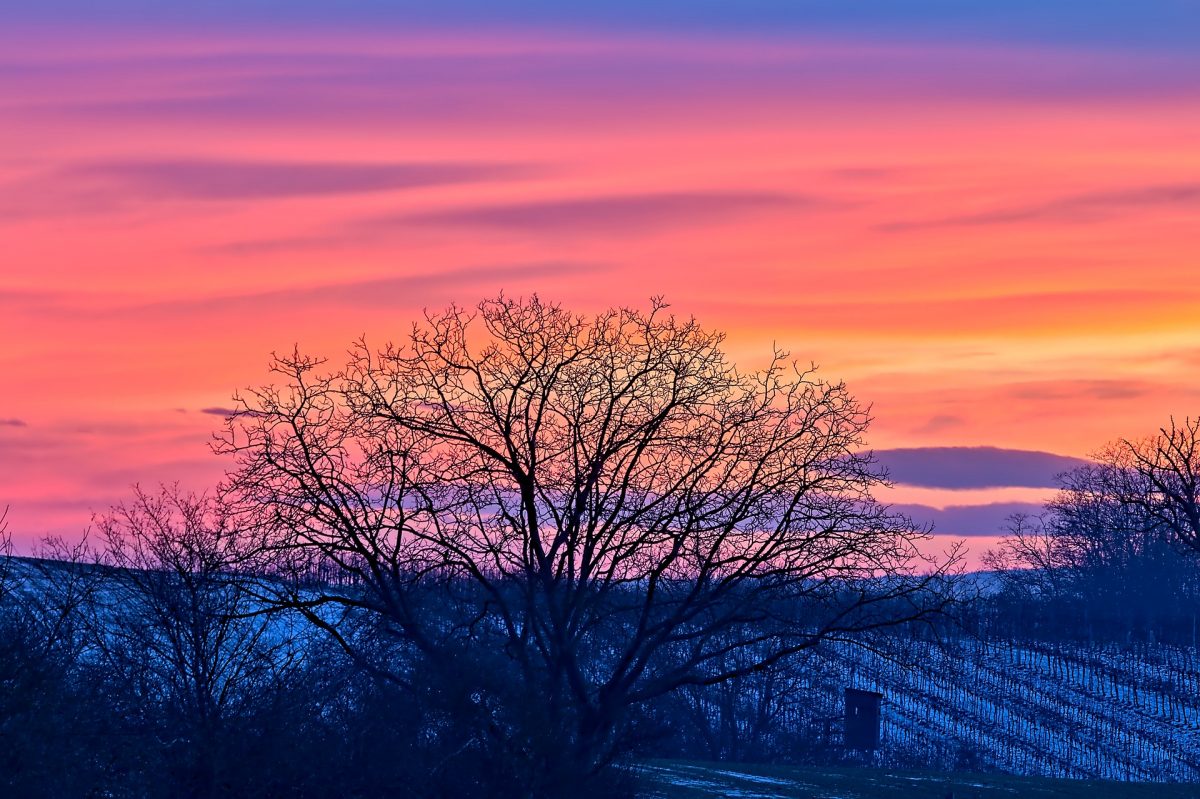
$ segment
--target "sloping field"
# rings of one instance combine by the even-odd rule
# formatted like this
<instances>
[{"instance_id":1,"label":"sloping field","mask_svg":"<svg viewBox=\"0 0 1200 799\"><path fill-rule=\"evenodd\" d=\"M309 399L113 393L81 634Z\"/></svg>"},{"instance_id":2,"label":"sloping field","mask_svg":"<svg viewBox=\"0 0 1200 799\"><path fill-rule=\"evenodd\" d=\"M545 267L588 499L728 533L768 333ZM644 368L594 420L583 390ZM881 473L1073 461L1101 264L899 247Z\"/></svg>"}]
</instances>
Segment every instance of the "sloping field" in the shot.
<instances>
[{"instance_id":1,"label":"sloping field","mask_svg":"<svg viewBox=\"0 0 1200 799\"><path fill-rule=\"evenodd\" d=\"M833 678L823 696L810 700L824 703L830 716L840 711L840 683L868 688L884 693L883 754L917 754L959 750L972 751L981 766L1008 773L1079 779L1180 782L1200 782L1200 663L1192 648L1148 644L1133 648L1005 642L965 642L948 650L924 646L914 659L918 666L898 666L850 646L826 649L826 679Z\"/></svg>"},{"instance_id":2,"label":"sloping field","mask_svg":"<svg viewBox=\"0 0 1200 799\"><path fill-rule=\"evenodd\" d=\"M948 772L998 772L1025 776L1085 780L1200 784L1200 652L1189 647L1145 643L1128 645L965 639L940 646L925 641L896 638L888 655L840 641L821 646L790 674L788 682L748 679L737 686L734 713L724 706L728 695L693 696L697 728L715 732L732 726L747 743L742 758L762 751L768 758L813 763L845 763L838 753L838 721L844 712L843 689L850 686L883 694L880 745L874 766ZM770 728L758 721L764 707L772 712ZM827 732L829 719L834 719L834 737Z\"/></svg>"},{"instance_id":3,"label":"sloping field","mask_svg":"<svg viewBox=\"0 0 1200 799\"><path fill-rule=\"evenodd\" d=\"M988 774L953 774L861 768L762 766L739 764L711 764L675 761L652 761L640 766L639 796L645 799L704 799L714 797L733 797L741 799L952 799L992 799L1022 797L1039 799L1200 799L1200 785L1154 784L1068 780Z\"/></svg>"}]
</instances>

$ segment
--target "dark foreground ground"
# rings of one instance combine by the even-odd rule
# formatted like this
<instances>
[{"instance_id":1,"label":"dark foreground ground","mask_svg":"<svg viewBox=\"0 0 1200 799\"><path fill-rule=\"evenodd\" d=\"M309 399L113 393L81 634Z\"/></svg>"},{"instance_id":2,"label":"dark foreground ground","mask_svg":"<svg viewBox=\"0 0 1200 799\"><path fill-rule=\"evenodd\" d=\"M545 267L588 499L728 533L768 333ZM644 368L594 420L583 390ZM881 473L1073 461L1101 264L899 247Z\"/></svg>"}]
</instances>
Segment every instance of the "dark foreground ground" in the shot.
<instances>
[{"instance_id":1,"label":"dark foreground ground","mask_svg":"<svg viewBox=\"0 0 1200 799\"><path fill-rule=\"evenodd\" d=\"M1066 780L969 773L955 774L863 768L760 766L741 764L714 764L676 761L650 761L641 767L640 796L646 799L705 799L713 797L736 797L742 799L949 799L980 799L1030 797L1037 799L1200 799L1200 785L1150 784Z\"/></svg>"}]
</instances>

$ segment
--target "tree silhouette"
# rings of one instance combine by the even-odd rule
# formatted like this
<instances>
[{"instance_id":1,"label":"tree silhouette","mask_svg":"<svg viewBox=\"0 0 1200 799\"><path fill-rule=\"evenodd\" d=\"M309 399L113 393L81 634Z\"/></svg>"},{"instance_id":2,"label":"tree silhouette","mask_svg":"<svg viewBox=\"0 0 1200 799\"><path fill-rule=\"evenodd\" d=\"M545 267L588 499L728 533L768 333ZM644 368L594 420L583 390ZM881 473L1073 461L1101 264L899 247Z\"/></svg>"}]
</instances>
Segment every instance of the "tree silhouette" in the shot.
<instances>
[{"instance_id":1,"label":"tree silhouette","mask_svg":"<svg viewBox=\"0 0 1200 799\"><path fill-rule=\"evenodd\" d=\"M1104 460L1136 476L1127 485L1127 500L1138 505L1180 542L1200 553L1200 417L1178 423L1173 419L1155 435L1139 440L1124 440L1104 453Z\"/></svg>"},{"instance_id":2,"label":"tree silhouette","mask_svg":"<svg viewBox=\"0 0 1200 799\"><path fill-rule=\"evenodd\" d=\"M462 744L494 751L524 795L560 795L603 770L621 750L632 707L684 686L713 684L755 672L827 640L928 618L946 607L946 564L927 562L915 548L926 533L871 499L884 477L863 448L869 416L842 385L824 382L777 350L763 370L742 371L721 350L725 336L671 315L659 300L647 312L620 307L587 317L538 300L500 298L468 311L454 306L415 325L404 343L373 351L360 341L340 371L298 352L272 363L278 383L246 392L215 448L237 459L227 485L261 551L270 554L274 580L262 582L263 598L304 613L368 667L404 685L456 674L482 737Z\"/></svg>"}]
</instances>

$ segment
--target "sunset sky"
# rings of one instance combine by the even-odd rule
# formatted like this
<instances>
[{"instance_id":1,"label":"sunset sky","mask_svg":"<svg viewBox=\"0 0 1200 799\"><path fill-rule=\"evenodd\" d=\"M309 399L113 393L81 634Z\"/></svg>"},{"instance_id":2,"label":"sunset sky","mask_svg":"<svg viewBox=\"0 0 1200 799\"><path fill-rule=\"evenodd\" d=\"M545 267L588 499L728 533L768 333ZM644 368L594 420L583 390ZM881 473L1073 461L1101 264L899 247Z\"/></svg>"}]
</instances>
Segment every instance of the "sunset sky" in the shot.
<instances>
[{"instance_id":1,"label":"sunset sky","mask_svg":"<svg viewBox=\"0 0 1200 799\"><path fill-rule=\"evenodd\" d=\"M184 3L52 1L0 11L0 502L22 547L48 532L77 536L135 482L213 486L226 465L207 448L235 389L265 381L269 353L294 347L337 359L357 336L380 344L403 333L422 308L535 292L584 312L664 295L676 311L729 333L729 349L741 364L761 363L777 343L874 406L873 444L900 484L885 497L983 551L1004 515L1047 497L1054 474L1115 437L1147 435L1170 417L1200 414L1200 4L1188 2L810 2L439 2L238 2Z\"/></svg>"}]
</instances>

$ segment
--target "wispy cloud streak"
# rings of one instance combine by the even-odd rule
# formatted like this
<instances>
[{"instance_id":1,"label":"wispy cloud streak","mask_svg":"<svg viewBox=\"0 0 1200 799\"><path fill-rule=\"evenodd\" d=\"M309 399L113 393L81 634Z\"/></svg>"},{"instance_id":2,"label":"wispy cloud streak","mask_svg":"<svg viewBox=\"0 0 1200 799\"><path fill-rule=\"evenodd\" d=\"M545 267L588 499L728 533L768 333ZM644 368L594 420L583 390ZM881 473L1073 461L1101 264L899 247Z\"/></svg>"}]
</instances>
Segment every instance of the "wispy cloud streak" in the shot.
<instances>
[{"instance_id":1,"label":"wispy cloud streak","mask_svg":"<svg viewBox=\"0 0 1200 799\"><path fill-rule=\"evenodd\" d=\"M1031 222L1084 224L1100 221L1115 215L1150 212L1173 209L1192 211L1200 211L1200 182L1159 185L1092 192L1063 197L1039 204L1002 208L976 213L950 216L933 219L890 223L879 226L881 230L904 231L934 228L1000 225L1012 225Z\"/></svg>"},{"instance_id":2,"label":"wispy cloud streak","mask_svg":"<svg viewBox=\"0 0 1200 799\"><path fill-rule=\"evenodd\" d=\"M285 162L207 159L177 159L149 161L119 161L78 165L63 169L56 177L69 182L97 182L110 185L114 191L124 194L135 193L156 197L202 200L246 200L377 192L502 179L521 174L521 168L512 164L415 162L411 163L370 163L305 161Z\"/></svg>"},{"instance_id":3,"label":"wispy cloud streak","mask_svg":"<svg viewBox=\"0 0 1200 799\"><path fill-rule=\"evenodd\" d=\"M566 231L597 232L643 231L672 227L689 227L734 221L749 214L802 210L828 204L816 198L765 192L725 191L691 191L574 198L560 198L536 201L466 207L370 219L363 226L378 229L404 225L425 225L496 228L543 232L551 236Z\"/></svg>"}]
</instances>

